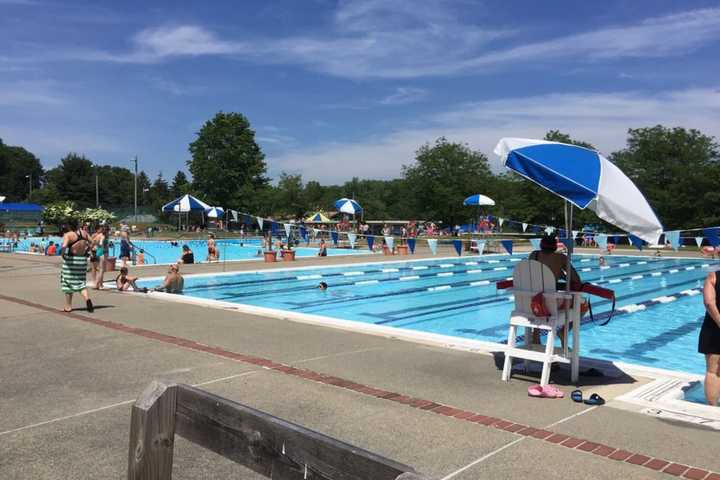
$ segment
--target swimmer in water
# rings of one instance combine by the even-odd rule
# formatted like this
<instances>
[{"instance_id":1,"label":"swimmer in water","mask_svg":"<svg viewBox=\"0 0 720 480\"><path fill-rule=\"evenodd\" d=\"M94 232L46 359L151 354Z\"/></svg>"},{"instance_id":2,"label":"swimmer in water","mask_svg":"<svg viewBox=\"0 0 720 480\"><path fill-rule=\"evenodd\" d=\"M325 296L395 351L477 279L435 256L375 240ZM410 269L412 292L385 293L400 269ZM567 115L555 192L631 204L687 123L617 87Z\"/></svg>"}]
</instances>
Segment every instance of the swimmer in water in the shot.
<instances>
[{"instance_id":1,"label":"swimmer in water","mask_svg":"<svg viewBox=\"0 0 720 480\"><path fill-rule=\"evenodd\" d=\"M599 266L607 266L607 264L606 259L602 256L600 256L599 259Z\"/></svg>"},{"instance_id":2,"label":"swimmer in water","mask_svg":"<svg viewBox=\"0 0 720 480\"><path fill-rule=\"evenodd\" d=\"M322 291L323 291L327 290L328 286L326 282L320 282L317 288Z\"/></svg>"}]
</instances>

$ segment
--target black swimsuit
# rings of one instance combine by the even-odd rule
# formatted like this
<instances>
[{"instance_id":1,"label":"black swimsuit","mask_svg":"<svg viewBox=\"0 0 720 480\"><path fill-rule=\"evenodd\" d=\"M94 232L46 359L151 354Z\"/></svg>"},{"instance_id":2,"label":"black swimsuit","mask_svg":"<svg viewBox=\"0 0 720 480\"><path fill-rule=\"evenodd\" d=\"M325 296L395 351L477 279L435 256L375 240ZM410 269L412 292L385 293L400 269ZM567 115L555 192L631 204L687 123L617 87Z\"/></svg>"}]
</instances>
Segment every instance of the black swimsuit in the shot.
<instances>
[{"instance_id":1,"label":"black swimsuit","mask_svg":"<svg viewBox=\"0 0 720 480\"><path fill-rule=\"evenodd\" d=\"M73 233L75 233L77 237L75 240L69 242L66 248L65 253L66 256L77 256L81 257L83 256L87 256L88 249L86 245L86 250L84 254L78 255L74 255L72 252L72 246L81 241L84 241L89 244L90 240L85 236L81 235L80 230Z\"/></svg>"},{"instance_id":2,"label":"black swimsuit","mask_svg":"<svg viewBox=\"0 0 720 480\"><path fill-rule=\"evenodd\" d=\"M699 353L706 354L720 354L720 327L712 318L708 312L706 312L703 324L700 332L698 349ZM720 274L715 271L715 282L716 306L720 307Z\"/></svg>"}]
</instances>

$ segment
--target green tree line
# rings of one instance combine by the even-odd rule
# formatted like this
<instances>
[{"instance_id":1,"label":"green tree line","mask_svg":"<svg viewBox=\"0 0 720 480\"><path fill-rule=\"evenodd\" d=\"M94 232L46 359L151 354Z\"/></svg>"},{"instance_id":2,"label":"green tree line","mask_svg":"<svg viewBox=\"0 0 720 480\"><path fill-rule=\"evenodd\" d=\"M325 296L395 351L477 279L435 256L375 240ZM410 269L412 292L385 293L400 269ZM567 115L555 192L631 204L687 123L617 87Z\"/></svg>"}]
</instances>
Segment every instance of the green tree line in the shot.
<instances>
[{"instance_id":1,"label":"green tree line","mask_svg":"<svg viewBox=\"0 0 720 480\"><path fill-rule=\"evenodd\" d=\"M204 124L189 145L190 160L186 163L192 179L179 170L170 182L160 173L152 182L143 171L138 175L138 205L159 209L161 205L185 193L192 193L210 204L275 218L299 218L318 210L332 211L335 200L344 197L354 198L364 207L366 219L414 219L440 221L447 225L470 221L478 213L475 208L462 206L463 198L479 192L489 196L498 204L483 212L530 223L559 225L562 218L562 200L542 188L510 172L493 173L486 155L463 144L441 138L419 146L414 159L403 166L400 178L385 180L353 178L340 185L323 185L315 180L305 181L300 175L281 173L274 183L268 176L265 156L255 139L255 133L246 117L240 113L220 112ZM720 152L716 139L697 130L659 125L628 130L626 147L607 156L632 179L646 196L667 230L720 225L720 215L712 206L719 200ZM81 154L68 153L55 168L45 171L35 155L21 147L5 145L0 139L0 195L6 195L9 201L33 201L41 203L70 199L80 207L95 207L95 177L99 182L99 204L104 207L131 206L133 201L133 173L127 168L97 164ZM592 144L551 129L544 138L594 148ZM576 224L601 223L590 210L576 212ZM31 182L34 192L28 198Z\"/></svg>"}]
</instances>

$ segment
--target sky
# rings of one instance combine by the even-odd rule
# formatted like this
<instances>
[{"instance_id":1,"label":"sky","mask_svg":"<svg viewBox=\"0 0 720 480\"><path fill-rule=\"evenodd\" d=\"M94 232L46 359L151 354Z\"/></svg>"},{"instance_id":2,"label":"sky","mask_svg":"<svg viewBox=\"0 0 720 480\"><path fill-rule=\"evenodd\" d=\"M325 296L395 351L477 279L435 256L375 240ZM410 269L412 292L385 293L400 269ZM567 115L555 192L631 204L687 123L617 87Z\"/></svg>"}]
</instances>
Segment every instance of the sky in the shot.
<instances>
[{"instance_id":1,"label":"sky","mask_svg":"<svg viewBox=\"0 0 720 480\"><path fill-rule=\"evenodd\" d=\"M420 146L441 136L463 143L486 154L496 170L501 168L491 150L503 136L538 138L554 128L591 143L606 155L625 146L628 129L663 124L697 129L720 138L720 3L707 1L565 1L404 0L260 0L196 2L0 0L0 137L6 144L23 146L37 155L48 169L70 151L80 153L98 163L130 167L133 155L152 178L161 171L167 179L186 166L189 145L204 122L220 110L239 112L248 117L266 157L271 178L285 172L326 183L339 183L353 178L396 178Z\"/></svg>"}]
</instances>

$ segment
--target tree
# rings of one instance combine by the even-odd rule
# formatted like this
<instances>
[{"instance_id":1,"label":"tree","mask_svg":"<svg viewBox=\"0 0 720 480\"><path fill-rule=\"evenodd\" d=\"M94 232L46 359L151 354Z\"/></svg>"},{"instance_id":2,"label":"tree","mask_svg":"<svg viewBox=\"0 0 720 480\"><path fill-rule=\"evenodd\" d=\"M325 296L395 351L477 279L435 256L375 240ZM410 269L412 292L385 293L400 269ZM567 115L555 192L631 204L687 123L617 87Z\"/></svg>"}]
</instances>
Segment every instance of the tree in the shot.
<instances>
[{"instance_id":1,"label":"tree","mask_svg":"<svg viewBox=\"0 0 720 480\"><path fill-rule=\"evenodd\" d=\"M41 181L44 179L45 173L38 158L30 152L23 148L18 146L10 146L3 143L2 139L0 139L0 194L7 197L7 202L17 202L27 200L29 196L30 185L32 184L33 191L37 191L41 185Z\"/></svg>"},{"instance_id":2,"label":"tree","mask_svg":"<svg viewBox=\"0 0 720 480\"><path fill-rule=\"evenodd\" d=\"M149 196L147 196L151 186L149 178L144 171L140 171L138 175L137 182L137 186L138 204L145 206L147 201L149 201Z\"/></svg>"},{"instance_id":3,"label":"tree","mask_svg":"<svg viewBox=\"0 0 720 480\"><path fill-rule=\"evenodd\" d=\"M198 133L196 139L188 146L193 158L188 161L188 167L193 177L193 186L202 193L205 199L212 204L228 206L232 205L240 209L249 209L255 204L254 199L255 193L268 185L269 180L266 176L266 166L264 155L255 140L255 133L250 127L250 123L243 114L218 112L213 119L206 122Z\"/></svg>"},{"instance_id":4,"label":"tree","mask_svg":"<svg viewBox=\"0 0 720 480\"><path fill-rule=\"evenodd\" d=\"M412 199L412 208L417 215L429 220L441 220L453 224L467 220L472 214L468 207L463 207L463 201L469 194L477 193L493 180L486 156L480 152L471 150L468 146L460 143L452 143L441 136L434 145L424 144L416 153L416 163L403 166L403 174L408 192L399 192Z\"/></svg>"},{"instance_id":5,"label":"tree","mask_svg":"<svg viewBox=\"0 0 720 480\"><path fill-rule=\"evenodd\" d=\"M95 205L95 168L90 160L83 156L75 153L68 153L61 161L57 167L48 171L47 176L48 184L52 185L57 191L60 199L73 201L84 207Z\"/></svg>"},{"instance_id":6,"label":"tree","mask_svg":"<svg viewBox=\"0 0 720 480\"><path fill-rule=\"evenodd\" d=\"M666 229L692 228L702 226L716 225L720 223L720 214L713 208L707 208L720 202L720 193L717 188L720 180L720 148L714 137L705 135L698 130L681 128L669 128L658 125L650 128L629 129L628 133L627 148L612 154L610 158L627 176L633 180L646 197Z\"/></svg>"},{"instance_id":7,"label":"tree","mask_svg":"<svg viewBox=\"0 0 720 480\"><path fill-rule=\"evenodd\" d=\"M190 188L190 184L187 177L184 172L178 171L175 176L173 180L172 184L170 188L170 193L173 199L177 198L189 192Z\"/></svg>"},{"instance_id":8,"label":"tree","mask_svg":"<svg viewBox=\"0 0 720 480\"><path fill-rule=\"evenodd\" d=\"M282 172L279 177L277 189L277 198L276 211L282 215L298 218L302 217L307 209L306 203L303 193L302 175L293 175Z\"/></svg>"}]
</instances>

